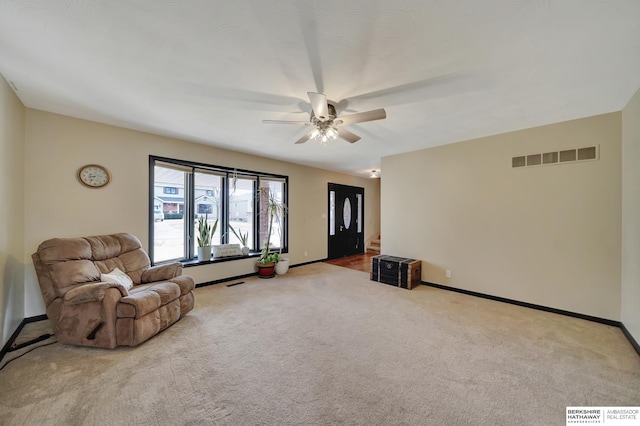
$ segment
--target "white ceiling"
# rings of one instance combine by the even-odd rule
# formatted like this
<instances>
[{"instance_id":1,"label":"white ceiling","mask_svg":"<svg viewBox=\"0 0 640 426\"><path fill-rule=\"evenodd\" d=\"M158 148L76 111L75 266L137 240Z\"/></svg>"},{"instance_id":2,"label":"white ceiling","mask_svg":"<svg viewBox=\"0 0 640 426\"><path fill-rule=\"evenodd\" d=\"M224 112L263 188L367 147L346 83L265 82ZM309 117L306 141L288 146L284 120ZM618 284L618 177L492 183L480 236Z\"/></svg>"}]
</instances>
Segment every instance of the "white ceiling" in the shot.
<instances>
[{"instance_id":1,"label":"white ceiling","mask_svg":"<svg viewBox=\"0 0 640 426\"><path fill-rule=\"evenodd\" d=\"M17 96L28 107L362 176L380 166L380 157L525 128L621 110L640 86L640 0L327 0L323 1L289 0L0 0L0 73L18 89ZM309 129L303 126L262 124L262 120L308 120L310 109L307 91L321 92L338 104L339 115L385 107L388 119L345 127L363 138L353 145L339 139L324 148L317 143L292 144Z\"/></svg>"}]
</instances>

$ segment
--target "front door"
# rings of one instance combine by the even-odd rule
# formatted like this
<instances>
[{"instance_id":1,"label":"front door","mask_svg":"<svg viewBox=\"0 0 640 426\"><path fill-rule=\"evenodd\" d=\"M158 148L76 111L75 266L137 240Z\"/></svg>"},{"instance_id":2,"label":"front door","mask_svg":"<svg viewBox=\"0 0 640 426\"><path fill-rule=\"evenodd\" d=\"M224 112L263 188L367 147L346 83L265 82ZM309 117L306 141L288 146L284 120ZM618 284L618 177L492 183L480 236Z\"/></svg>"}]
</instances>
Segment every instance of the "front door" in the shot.
<instances>
[{"instance_id":1,"label":"front door","mask_svg":"<svg viewBox=\"0 0 640 426\"><path fill-rule=\"evenodd\" d=\"M333 259L354 254L364 253L364 188L328 183L328 204L329 218L328 241L328 258Z\"/></svg>"}]
</instances>

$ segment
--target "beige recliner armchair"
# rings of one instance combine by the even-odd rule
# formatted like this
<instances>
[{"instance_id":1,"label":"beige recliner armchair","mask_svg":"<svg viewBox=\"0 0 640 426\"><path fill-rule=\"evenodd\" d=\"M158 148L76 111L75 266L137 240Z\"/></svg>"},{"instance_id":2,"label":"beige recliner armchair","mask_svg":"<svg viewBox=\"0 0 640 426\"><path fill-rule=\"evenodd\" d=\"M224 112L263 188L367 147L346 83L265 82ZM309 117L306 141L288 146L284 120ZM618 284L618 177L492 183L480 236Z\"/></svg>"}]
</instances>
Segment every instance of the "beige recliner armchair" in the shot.
<instances>
[{"instance_id":1,"label":"beige recliner armchair","mask_svg":"<svg viewBox=\"0 0 640 426\"><path fill-rule=\"evenodd\" d=\"M39 283L46 307L47 315L51 322L58 341L69 344L109 348L138 345L170 326L192 309L194 305L194 280L190 277L182 274L182 264L176 263L151 267L149 258L137 237L130 234L121 233L110 235L76 238L55 238L43 242L32 256Z\"/></svg>"}]
</instances>

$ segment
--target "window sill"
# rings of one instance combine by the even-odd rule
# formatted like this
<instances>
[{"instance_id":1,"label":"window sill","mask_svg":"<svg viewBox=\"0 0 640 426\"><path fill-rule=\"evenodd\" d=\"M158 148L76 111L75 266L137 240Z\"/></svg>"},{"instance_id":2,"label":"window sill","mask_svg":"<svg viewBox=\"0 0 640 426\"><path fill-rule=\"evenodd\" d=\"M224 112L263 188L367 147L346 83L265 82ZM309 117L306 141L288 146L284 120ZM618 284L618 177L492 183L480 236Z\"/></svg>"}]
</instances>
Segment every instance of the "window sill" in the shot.
<instances>
[{"instance_id":1,"label":"window sill","mask_svg":"<svg viewBox=\"0 0 640 426\"><path fill-rule=\"evenodd\" d=\"M260 255L260 253L251 253L246 256L232 256L217 258L212 258L211 260L199 261L198 259L184 260L180 261L185 268L196 266L206 265L210 264L221 263L231 261L241 260L249 258L255 258L257 259Z\"/></svg>"},{"instance_id":2,"label":"window sill","mask_svg":"<svg viewBox=\"0 0 640 426\"><path fill-rule=\"evenodd\" d=\"M261 252L254 252L249 254L246 256L232 256L217 258L213 258L207 261L200 261L196 259L178 261L183 265L184 269L185 268L225 262L241 260L252 258L256 260L261 256ZM283 250L282 253L283 255L289 252L287 250Z\"/></svg>"}]
</instances>

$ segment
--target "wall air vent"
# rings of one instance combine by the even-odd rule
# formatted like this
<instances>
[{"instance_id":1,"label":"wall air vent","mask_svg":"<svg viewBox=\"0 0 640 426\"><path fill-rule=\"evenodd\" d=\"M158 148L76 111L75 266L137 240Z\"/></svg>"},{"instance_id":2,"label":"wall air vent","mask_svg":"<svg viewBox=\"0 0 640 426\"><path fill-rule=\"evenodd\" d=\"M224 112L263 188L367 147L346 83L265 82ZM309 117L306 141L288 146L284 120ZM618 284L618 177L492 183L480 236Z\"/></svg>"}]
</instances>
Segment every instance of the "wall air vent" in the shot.
<instances>
[{"instance_id":1,"label":"wall air vent","mask_svg":"<svg viewBox=\"0 0 640 426\"><path fill-rule=\"evenodd\" d=\"M549 152L543 154L543 164L550 164L557 163L558 161L558 152Z\"/></svg>"},{"instance_id":2,"label":"wall air vent","mask_svg":"<svg viewBox=\"0 0 640 426\"><path fill-rule=\"evenodd\" d=\"M572 150L568 150L560 151L559 156L560 154L560 162L565 162L576 161L576 151L577 150L573 149Z\"/></svg>"},{"instance_id":3,"label":"wall air vent","mask_svg":"<svg viewBox=\"0 0 640 426\"><path fill-rule=\"evenodd\" d=\"M526 166L526 157L524 156L521 156L517 157L513 157L512 160L512 167L522 167Z\"/></svg>"},{"instance_id":4,"label":"wall air vent","mask_svg":"<svg viewBox=\"0 0 640 426\"><path fill-rule=\"evenodd\" d=\"M596 159L597 155L597 152L596 147L589 147L585 148L581 148L577 150L578 152L578 159L579 161L586 160L592 160Z\"/></svg>"},{"instance_id":5,"label":"wall air vent","mask_svg":"<svg viewBox=\"0 0 640 426\"><path fill-rule=\"evenodd\" d=\"M590 146L592 147L587 147L572 149L568 149L557 151L547 152L539 154L531 154L512 157L512 168L547 165L581 162L586 161L598 160L599 156L599 146Z\"/></svg>"},{"instance_id":6,"label":"wall air vent","mask_svg":"<svg viewBox=\"0 0 640 426\"><path fill-rule=\"evenodd\" d=\"M534 154L532 155L527 155L527 166L538 165L542 164L541 163L541 154Z\"/></svg>"}]
</instances>

